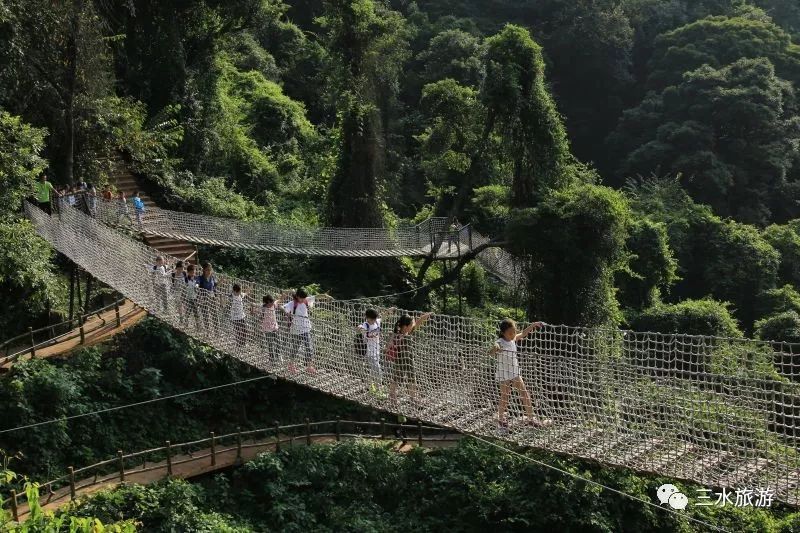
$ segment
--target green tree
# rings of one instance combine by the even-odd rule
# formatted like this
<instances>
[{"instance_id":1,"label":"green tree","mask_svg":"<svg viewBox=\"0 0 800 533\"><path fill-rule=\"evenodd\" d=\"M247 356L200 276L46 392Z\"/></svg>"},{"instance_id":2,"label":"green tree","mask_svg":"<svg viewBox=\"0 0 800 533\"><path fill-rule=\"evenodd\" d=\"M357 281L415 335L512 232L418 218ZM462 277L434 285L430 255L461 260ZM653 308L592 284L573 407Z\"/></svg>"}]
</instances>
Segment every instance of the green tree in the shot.
<instances>
[{"instance_id":1,"label":"green tree","mask_svg":"<svg viewBox=\"0 0 800 533\"><path fill-rule=\"evenodd\" d=\"M486 81L481 93L484 104L487 109L487 123L489 131L497 129L513 167L512 204L516 207L531 207L545 192L567 186L574 180L574 174L570 168L572 158L565 129L552 97L545 82L544 61L541 48L524 28L509 24L497 34L486 40Z\"/></svg>"},{"instance_id":2,"label":"green tree","mask_svg":"<svg viewBox=\"0 0 800 533\"><path fill-rule=\"evenodd\" d=\"M644 310L633 318L629 324L634 331L716 336L736 338L743 336L736 320L732 317L727 304L711 299L687 300L674 304L658 304Z\"/></svg>"},{"instance_id":3,"label":"green tree","mask_svg":"<svg viewBox=\"0 0 800 533\"><path fill-rule=\"evenodd\" d=\"M381 191L385 153L385 135L397 91L398 80L404 63L409 56L407 30L401 15L372 0L326 0L325 5L325 16L318 20L326 31L326 47L331 57L331 72L329 77L334 98L339 109L340 146L337 169L329 185L326 210L327 223L333 226L370 227L384 225Z\"/></svg>"},{"instance_id":4,"label":"green tree","mask_svg":"<svg viewBox=\"0 0 800 533\"><path fill-rule=\"evenodd\" d=\"M625 248L631 216L627 201L623 195L611 189L595 185L580 185L560 191L553 191L544 198L539 206L513 212L508 228L507 235L511 252L527 258L529 310L531 316L553 323L589 326L619 324L621 317L618 303L615 296L614 277L626 265L627 255Z\"/></svg>"},{"instance_id":5,"label":"green tree","mask_svg":"<svg viewBox=\"0 0 800 533\"><path fill-rule=\"evenodd\" d=\"M464 86L478 88L483 78L484 64L482 57L482 45L480 39L474 35L459 29L449 29L439 33L431 39L427 49L420 53L416 59L423 62L424 66L422 77L426 84L449 78Z\"/></svg>"},{"instance_id":6,"label":"green tree","mask_svg":"<svg viewBox=\"0 0 800 533\"><path fill-rule=\"evenodd\" d=\"M44 144L45 130L34 128L24 122L18 117L13 116L0 108L0 184L0 219L8 219L21 208L22 200L33 193L35 181L47 163L39 156Z\"/></svg>"},{"instance_id":7,"label":"green tree","mask_svg":"<svg viewBox=\"0 0 800 533\"><path fill-rule=\"evenodd\" d=\"M441 215L462 216L461 208L462 185L467 179L466 174L472 171L476 158L486 157L486 153L479 153L486 112L480 101L477 93L473 88L462 86L454 79L445 79L426 85L423 89L420 105L422 113L426 118L427 127L418 137L421 150L421 161L420 165L429 181L429 194L435 199L435 213Z\"/></svg>"},{"instance_id":8,"label":"green tree","mask_svg":"<svg viewBox=\"0 0 800 533\"><path fill-rule=\"evenodd\" d=\"M771 316L756 322L755 327L756 336L760 339L768 341L781 341L791 343L800 343L800 314L795 310L789 310Z\"/></svg>"},{"instance_id":9,"label":"green tree","mask_svg":"<svg viewBox=\"0 0 800 533\"><path fill-rule=\"evenodd\" d=\"M737 317L747 331L751 331L757 313L756 308L759 295L776 286L779 254L761 235L755 227L721 219L713 214L709 208L695 203L682 188L676 179L647 179L629 189L633 208L639 215L666 224L670 248L674 251L680 278L669 295L671 300L700 299L710 296L721 301L730 302Z\"/></svg>"},{"instance_id":10,"label":"green tree","mask_svg":"<svg viewBox=\"0 0 800 533\"><path fill-rule=\"evenodd\" d=\"M789 311L794 311L800 314L800 294L792 285L784 285L783 287L770 289L759 295L756 313L757 317L762 318Z\"/></svg>"},{"instance_id":11,"label":"green tree","mask_svg":"<svg viewBox=\"0 0 800 533\"><path fill-rule=\"evenodd\" d=\"M17 89L4 105L12 112L26 110L32 123L48 126L53 141L51 158L59 163L58 167L65 182L72 183L76 149L76 122L84 109L91 107L93 99L110 93L112 87L111 58L100 18L94 8L94 2L86 0L71 0L60 2L11 0L5 7L11 33L10 46L14 53L12 66L5 75L20 76L24 81L15 84Z\"/></svg>"},{"instance_id":12,"label":"green tree","mask_svg":"<svg viewBox=\"0 0 800 533\"><path fill-rule=\"evenodd\" d=\"M793 114L795 96L791 84L778 78L769 60L763 59L742 59L718 70L705 66L687 74L678 85L668 87L661 94L651 94L640 106L625 113L612 140L627 154L620 172L628 176L656 172L686 175L684 186L697 201L711 205L718 214L751 223L763 224L771 220L773 211L794 200L784 198L788 174L796 160L800 135L800 119Z\"/></svg>"},{"instance_id":13,"label":"green tree","mask_svg":"<svg viewBox=\"0 0 800 533\"><path fill-rule=\"evenodd\" d=\"M793 43L790 36L768 18L756 14L751 16L712 16L686 25L661 35L656 41L650 65L650 73L647 84L650 89L657 90L680 84L685 73L695 70L704 65L708 65L714 69L721 69L741 59L766 58L773 64L779 77L795 82L800 81L800 46Z\"/></svg>"},{"instance_id":14,"label":"green tree","mask_svg":"<svg viewBox=\"0 0 800 533\"><path fill-rule=\"evenodd\" d=\"M778 271L779 282L790 284L796 287L800 287L800 220L793 220L784 225L772 225L766 228L763 232L764 238L780 253L780 265Z\"/></svg>"},{"instance_id":15,"label":"green tree","mask_svg":"<svg viewBox=\"0 0 800 533\"><path fill-rule=\"evenodd\" d=\"M3 185L0 191L0 329L8 337L35 323L36 319L57 301L58 285L51 262L52 250L48 243L39 237L32 226L26 221L15 220L23 199L32 193L35 181L46 163L39 155L46 131L28 126L18 118L0 110L0 181Z\"/></svg>"},{"instance_id":16,"label":"green tree","mask_svg":"<svg viewBox=\"0 0 800 533\"><path fill-rule=\"evenodd\" d=\"M655 223L645 218L635 220L630 226L626 247L631 255L628 267L617 274L617 286L619 290L619 300L625 309L640 310L654 305L661 301L661 295L667 292L677 279L677 263L669 246L669 238L664 223Z\"/></svg>"}]
</instances>

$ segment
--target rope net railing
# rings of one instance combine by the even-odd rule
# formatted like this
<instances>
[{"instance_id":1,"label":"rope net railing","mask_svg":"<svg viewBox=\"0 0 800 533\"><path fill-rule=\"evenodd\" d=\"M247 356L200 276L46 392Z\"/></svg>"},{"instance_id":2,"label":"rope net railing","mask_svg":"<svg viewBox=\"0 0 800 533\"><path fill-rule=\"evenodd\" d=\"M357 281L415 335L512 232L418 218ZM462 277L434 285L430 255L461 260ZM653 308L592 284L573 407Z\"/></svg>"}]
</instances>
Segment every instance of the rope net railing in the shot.
<instances>
[{"instance_id":1,"label":"rope net railing","mask_svg":"<svg viewBox=\"0 0 800 533\"><path fill-rule=\"evenodd\" d=\"M690 480L711 487L772 489L777 499L793 505L800 505L800 358L800 345L738 339L545 325L519 343L518 370L530 393L534 419L552 421L533 427L526 424L516 391L512 396L507 428L498 428L499 356L488 353L497 340L495 320L433 315L411 334L395 338L390 328L402 311L374 305L384 326L375 349L360 343L357 325L364 323L367 303L317 298L309 319L277 310L278 330L265 335L259 313L263 294L280 295L279 289L218 274L216 292L188 288L151 269L159 252L72 208L52 217L26 203L26 212L40 234L78 265L170 325L242 361L286 379L365 405L467 432L678 479ZM247 295L242 306L236 304L231 291L234 283ZM167 269L176 260L166 256Z\"/></svg>"},{"instance_id":2,"label":"rope net railing","mask_svg":"<svg viewBox=\"0 0 800 533\"><path fill-rule=\"evenodd\" d=\"M428 256L457 259L475 248L488 244L492 240L476 232L470 225L451 228L445 218L431 218L416 225L402 225L395 228L311 228L254 221L250 222L162 209L149 205L139 215L129 203L88 196L80 199L80 204L105 224L113 226L124 226L146 234L195 243L290 254L349 257ZM486 248L475 257L483 266L507 284L518 285L521 278L519 263L510 253L498 248Z\"/></svg>"}]
</instances>

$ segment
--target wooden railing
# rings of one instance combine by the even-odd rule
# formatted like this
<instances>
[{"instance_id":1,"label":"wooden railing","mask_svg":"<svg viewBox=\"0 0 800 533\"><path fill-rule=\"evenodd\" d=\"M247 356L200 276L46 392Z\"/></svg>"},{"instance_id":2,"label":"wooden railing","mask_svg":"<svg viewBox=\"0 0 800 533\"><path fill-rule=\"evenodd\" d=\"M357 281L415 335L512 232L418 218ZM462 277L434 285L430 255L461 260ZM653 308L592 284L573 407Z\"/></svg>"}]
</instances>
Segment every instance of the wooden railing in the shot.
<instances>
[{"instance_id":1,"label":"wooden railing","mask_svg":"<svg viewBox=\"0 0 800 533\"><path fill-rule=\"evenodd\" d=\"M60 322L36 329L28 328L28 332L19 335L0 343L0 353L4 352L4 356L0 358L0 366L15 361L25 354L30 354L33 359L36 355L36 350L71 340L79 337L82 345L86 334L93 332L106 326L107 322L101 314L112 309L115 309L115 319L117 327L121 326L122 319L136 311L136 307L124 314L120 314L120 307L127 299L121 298L108 305L77 317L77 332L73 327L76 323L75 319ZM95 315L101 320L91 327L87 327L86 320ZM44 340L37 341L37 336L41 337L42 334L47 334ZM60 333L55 331L66 329Z\"/></svg>"},{"instance_id":2,"label":"wooden railing","mask_svg":"<svg viewBox=\"0 0 800 533\"><path fill-rule=\"evenodd\" d=\"M279 451L283 446L306 445L325 440L365 439L415 441L419 446L457 442L463 436L451 429L425 425L419 422L415 425L388 423L383 418L379 421L353 421L341 419L311 422L307 419L302 423L281 426L277 421L272 427L231 433L218 436L212 431L207 438L177 444L166 441L164 446L126 454L120 449L115 457L77 469L70 466L65 474L40 485L42 505L74 500L80 492L97 485L118 482L149 472L161 471L160 479L173 476L178 466L191 463L200 463L199 470L184 477L191 477L242 463L244 450L255 448L265 448ZM12 517L17 522L28 514L26 496L11 490L9 505ZM403 434L400 438L393 433L397 429Z\"/></svg>"}]
</instances>

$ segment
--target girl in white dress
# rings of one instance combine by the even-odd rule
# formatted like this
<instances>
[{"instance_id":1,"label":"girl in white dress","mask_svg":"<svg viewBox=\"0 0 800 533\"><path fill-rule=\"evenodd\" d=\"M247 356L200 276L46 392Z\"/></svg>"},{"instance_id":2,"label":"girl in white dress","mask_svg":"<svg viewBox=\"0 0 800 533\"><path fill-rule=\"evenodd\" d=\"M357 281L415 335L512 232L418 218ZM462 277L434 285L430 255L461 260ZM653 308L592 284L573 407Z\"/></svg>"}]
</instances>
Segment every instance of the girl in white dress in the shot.
<instances>
[{"instance_id":1,"label":"girl in white dress","mask_svg":"<svg viewBox=\"0 0 800 533\"><path fill-rule=\"evenodd\" d=\"M534 322L518 334L516 323L511 319L504 319L499 326L500 333L498 339L490 351L491 355L497 355L497 364L496 379L499 383L500 389L500 398L498 408L498 429L502 432L508 431L508 423L505 416L512 388L517 390L521 397L526 417L525 425L542 427L550 424L550 420L540 420L534 417L530 395L521 376L517 354L517 342L525 338L534 330L542 326L543 322Z\"/></svg>"}]
</instances>

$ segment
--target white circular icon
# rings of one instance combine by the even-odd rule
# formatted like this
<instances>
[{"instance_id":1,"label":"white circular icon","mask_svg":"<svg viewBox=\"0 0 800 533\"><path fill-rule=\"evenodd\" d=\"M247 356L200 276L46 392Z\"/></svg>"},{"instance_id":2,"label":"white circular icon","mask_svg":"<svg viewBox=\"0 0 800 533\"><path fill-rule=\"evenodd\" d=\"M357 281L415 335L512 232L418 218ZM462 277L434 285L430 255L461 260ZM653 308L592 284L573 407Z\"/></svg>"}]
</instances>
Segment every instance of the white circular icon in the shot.
<instances>
[{"instance_id":1,"label":"white circular icon","mask_svg":"<svg viewBox=\"0 0 800 533\"><path fill-rule=\"evenodd\" d=\"M664 484L657 489L657 496L661 504L667 504L671 495L680 492L674 485L670 484Z\"/></svg>"},{"instance_id":2,"label":"white circular icon","mask_svg":"<svg viewBox=\"0 0 800 533\"><path fill-rule=\"evenodd\" d=\"M688 500L687 496L679 492L677 492L672 494L669 498L668 502L670 506L674 509L678 510L682 510L686 508L688 504Z\"/></svg>"}]
</instances>

